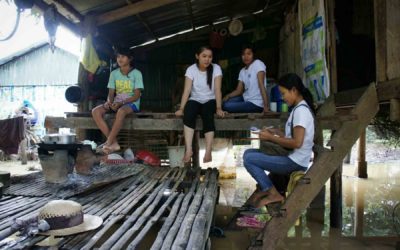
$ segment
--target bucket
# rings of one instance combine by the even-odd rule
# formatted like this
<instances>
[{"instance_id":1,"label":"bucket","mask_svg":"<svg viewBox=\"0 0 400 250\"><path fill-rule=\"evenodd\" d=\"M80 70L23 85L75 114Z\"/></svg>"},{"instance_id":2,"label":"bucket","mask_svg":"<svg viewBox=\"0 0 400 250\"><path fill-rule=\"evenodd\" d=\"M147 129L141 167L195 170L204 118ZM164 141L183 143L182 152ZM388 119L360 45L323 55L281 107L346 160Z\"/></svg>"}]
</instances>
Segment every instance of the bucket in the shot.
<instances>
[{"instance_id":1,"label":"bucket","mask_svg":"<svg viewBox=\"0 0 400 250\"><path fill-rule=\"evenodd\" d=\"M69 170L68 155L68 151L66 150L55 150L53 155L39 155L41 165L43 172L44 177L46 182L51 183L62 183L68 180L67 179L67 178Z\"/></svg>"},{"instance_id":2,"label":"bucket","mask_svg":"<svg viewBox=\"0 0 400 250\"><path fill-rule=\"evenodd\" d=\"M71 86L67 88L65 92L65 97L68 102L73 103L78 103L83 101L85 97L84 92L79 86Z\"/></svg>"},{"instance_id":3,"label":"bucket","mask_svg":"<svg viewBox=\"0 0 400 250\"><path fill-rule=\"evenodd\" d=\"M184 167L183 157L184 157L185 150L185 146L167 146L168 150L170 166L173 167Z\"/></svg>"}]
</instances>

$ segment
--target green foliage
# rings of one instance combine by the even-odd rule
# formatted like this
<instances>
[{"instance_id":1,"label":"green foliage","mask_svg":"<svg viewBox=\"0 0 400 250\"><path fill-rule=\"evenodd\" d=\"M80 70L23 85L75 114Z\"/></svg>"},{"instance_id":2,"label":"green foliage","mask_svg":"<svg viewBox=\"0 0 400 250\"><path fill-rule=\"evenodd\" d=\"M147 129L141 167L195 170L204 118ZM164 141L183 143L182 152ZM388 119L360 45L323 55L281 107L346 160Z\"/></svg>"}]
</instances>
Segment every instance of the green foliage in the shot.
<instances>
[{"instance_id":1,"label":"green foliage","mask_svg":"<svg viewBox=\"0 0 400 250\"><path fill-rule=\"evenodd\" d=\"M373 129L379 139L383 139L385 144L388 144L389 146L393 146L396 148L400 146L400 123L398 122L391 121L389 118L389 112L387 111L382 111L374 118L373 123L372 129Z\"/></svg>"}]
</instances>

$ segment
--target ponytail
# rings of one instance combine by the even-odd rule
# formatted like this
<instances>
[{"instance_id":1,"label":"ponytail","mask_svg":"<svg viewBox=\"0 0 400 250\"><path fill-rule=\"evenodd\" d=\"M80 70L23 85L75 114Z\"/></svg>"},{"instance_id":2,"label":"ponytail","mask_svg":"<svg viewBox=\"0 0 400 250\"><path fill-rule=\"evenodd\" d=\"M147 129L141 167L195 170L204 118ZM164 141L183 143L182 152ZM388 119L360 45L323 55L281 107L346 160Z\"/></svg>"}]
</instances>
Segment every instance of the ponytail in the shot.
<instances>
[{"instance_id":1,"label":"ponytail","mask_svg":"<svg viewBox=\"0 0 400 250\"><path fill-rule=\"evenodd\" d=\"M309 107L312 111L315 116L316 113L314 105L313 97L310 91L305 87L301 90L301 94Z\"/></svg>"},{"instance_id":2,"label":"ponytail","mask_svg":"<svg viewBox=\"0 0 400 250\"><path fill-rule=\"evenodd\" d=\"M211 90L212 88L213 72L213 64L211 63L207 68L207 85L208 85Z\"/></svg>"},{"instance_id":3,"label":"ponytail","mask_svg":"<svg viewBox=\"0 0 400 250\"><path fill-rule=\"evenodd\" d=\"M314 104L313 97L311 93L304 85L301 79L297 74L293 73L290 73L283 76L279 79L278 85L283 87L289 90L293 88L296 88L306 102L309 107L315 116L315 109Z\"/></svg>"}]
</instances>

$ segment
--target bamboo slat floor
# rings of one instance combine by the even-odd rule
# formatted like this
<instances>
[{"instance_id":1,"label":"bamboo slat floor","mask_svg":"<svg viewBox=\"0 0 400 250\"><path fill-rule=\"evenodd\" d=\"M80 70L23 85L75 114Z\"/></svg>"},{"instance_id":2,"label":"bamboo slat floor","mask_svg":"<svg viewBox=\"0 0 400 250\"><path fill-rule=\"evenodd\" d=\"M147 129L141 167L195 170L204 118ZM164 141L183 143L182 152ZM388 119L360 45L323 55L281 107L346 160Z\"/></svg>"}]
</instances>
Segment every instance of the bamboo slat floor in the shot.
<instances>
[{"instance_id":1,"label":"bamboo slat floor","mask_svg":"<svg viewBox=\"0 0 400 250\"><path fill-rule=\"evenodd\" d=\"M121 180L67 198L81 203L85 213L101 216L104 221L101 227L93 231L61 238L56 247L66 249L202 249L206 246L211 225L218 194L218 172L215 168L201 172L199 168L195 169L183 168L155 168L146 166L132 175ZM41 207L52 199L59 199L51 191L43 192L43 196L33 196L31 191L26 193L29 195L17 194L10 195L10 192L0 200L0 240L14 233L9 229L14 218L28 218L36 215ZM46 236L36 236L24 238L19 238L15 241L0 241L0 249L27 249L46 238ZM11 189L14 193L24 188L20 182L20 188ZM42 176L38 175L36 181L43 181ZM32 184L27 182L26 187ZM11 184L18 187L16 183Z\"/></svg>"}]
</instances>

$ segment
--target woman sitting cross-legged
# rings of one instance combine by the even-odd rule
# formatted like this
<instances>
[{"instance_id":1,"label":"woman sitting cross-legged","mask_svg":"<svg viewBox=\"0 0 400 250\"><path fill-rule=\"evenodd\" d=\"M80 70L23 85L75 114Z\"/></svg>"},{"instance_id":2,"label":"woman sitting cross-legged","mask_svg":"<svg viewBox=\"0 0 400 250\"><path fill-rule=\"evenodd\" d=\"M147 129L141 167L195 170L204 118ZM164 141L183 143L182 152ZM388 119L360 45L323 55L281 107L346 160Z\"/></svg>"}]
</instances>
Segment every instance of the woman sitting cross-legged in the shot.
<instances>
[{"instance_id":1,"label":"woman sitting cross-legged","mask_svg":"<svg viewBox=\"0 0 400 250\"><path fill-rule=\"evenodd\" d=\"M260 189L250 197L248 203L258 208L271 203L284 201L284 198L276 189L265 171L276 174L287 175L295 171L307 171L312 153L314 133L314 114L313 99L311 93L303 84L301 79L295 74L288 74L279 79L279 89L285 102L292 108L291 112L285 126L285 134L277 129L263 129L258 132L260 140L270 141L284 147L293 150L286 156L268 155L256 149L247 149L243 155L244 165L247 170L256 181Z\"/></svg>"}]
</instances>

